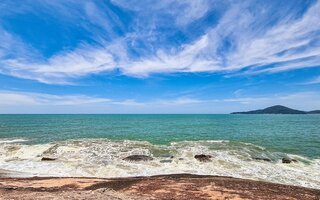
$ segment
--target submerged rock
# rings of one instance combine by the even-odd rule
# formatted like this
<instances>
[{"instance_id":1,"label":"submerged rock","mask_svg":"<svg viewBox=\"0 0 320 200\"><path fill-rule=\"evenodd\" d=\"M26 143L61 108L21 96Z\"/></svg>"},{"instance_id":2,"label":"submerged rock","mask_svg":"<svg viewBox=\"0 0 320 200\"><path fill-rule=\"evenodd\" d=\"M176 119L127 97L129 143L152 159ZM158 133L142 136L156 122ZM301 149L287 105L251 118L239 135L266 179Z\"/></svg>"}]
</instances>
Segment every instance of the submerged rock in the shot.
<instances>
[{"instance_id":1,"label":"submerged rock","mask_svg":"<svg viewBox=\"0 0 320 200\"><path fill-rule=\"evenodd\" d=\"M293 162L299 162L295 159L287 158L282 158L282 163L286 163L287 164Z\"/></svg>"},{"instance_id":2,"label":"submerged rock","mask_svg":"<svg viewBox=\"0 0 320 200\"><path fill-rule=\"evenodd\" d=\"M211 158L213 157L211 155L199 154L200 155L195 155L194 158L201 162L207 162L211 161L210 157Z\"/></svg>"},{"instance_id":3,"label":"submerged rock","mask_svg":"<svg viewBox=\"0 0 320 200\"><path fill-rule=\"evenodd\" d=\"M253 157L254 160L259 160L264 161L271 162L271 159L267 158Z\"/></svg>"},{"instance_id":4,"label":"submerged rock","mask_svg":"<svg viewBox=\"0 0 320 200\"><path fill-rule=\"evenodd\" d=\"M173 155L169 154L163 154L158 157L167 158L173 159L175 157Z\"/></svg>"},{"instance_id":5,"label":"submerged rock","mask_svg":"<svg viewBox=\"0 0 320 200\"><path fill-rule=\"evenodd\" d=\"M171 163L173 161L171 160L160 160L160 163Z\"/></svg>"},{"instance_id":6,"label":"submerged rock","mask_svg":"<svg viewBox=\"0 0 320 200\"><path fill-rule=\"evenodd\" d=\"M56 158L46 157L42 157L41 161L52 161L56 160Z\"/></svg>"},{"instance_id":7,"label":"submerged rock","mask_svg":"<svg viewBox=\"0 0 320 200\"><path fill-rule=\"evenodd\" d=\"M149 156L143 155L132 155L127 157L126 157L122 160L131 161L148 161L153 160L153 158Z\"/></svg>"}]
</instances>

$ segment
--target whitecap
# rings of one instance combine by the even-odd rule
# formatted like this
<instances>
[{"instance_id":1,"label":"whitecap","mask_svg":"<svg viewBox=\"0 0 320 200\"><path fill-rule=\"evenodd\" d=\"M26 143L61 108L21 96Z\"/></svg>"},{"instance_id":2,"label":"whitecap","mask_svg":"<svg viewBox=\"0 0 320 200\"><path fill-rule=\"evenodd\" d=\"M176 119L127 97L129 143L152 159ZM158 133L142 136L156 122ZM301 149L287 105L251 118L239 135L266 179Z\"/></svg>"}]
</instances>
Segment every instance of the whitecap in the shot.
<instances>
[{"instance_id":1,"label":"whitecap","mask_svg":"<svg viewBox=\"0 0 320 200\"><path fill-rule=\"evenodd\" d=\"M20 143L29 141L28 139L22 138L1 138L0 140L0 144L5 143Z\"/></svg>"},{"instance_id":2,"label":"whitecap","mask_svg":"<svg viewBox=\"0 0 320 200\"><path fill-rule=\"evenodd\" d=\"M302 186L320 189L320 163L319 159L313 159L297 155L287 155L290 157L299 159L299 163L285 164L281 163L281 156L287 154L276 152L271 152L264 148L258 148L254 145L222 141L217 142L213 140L205 141L191 141L173 142L167 145L157 145L146 141L120 140L116 141L105 139L81 139L77 140L71 140L46 144L29 145L23 144L6 144L9 145L16 145L15 148L0 148L0 169L7 169L22 172L26 172L40 176L68 176L113 177L136 176L146 176L162 174L183 173L190 173L208 175L228 176L286 184ZM146 162L128 162L122 159L132 154L140 154L152 156L154 160ZM208 154L212 156L211 162L202 163L193 158L197 154ZM252 154L267 156L272 158L274 162L269 162L252 159ZM163 153L170 155L171 163L161 163ZM56 157L56 161L45 162L41 161L42 156ZM300 160L306 160L310 162L300 162Z\"/></svg>"}]
</instances>

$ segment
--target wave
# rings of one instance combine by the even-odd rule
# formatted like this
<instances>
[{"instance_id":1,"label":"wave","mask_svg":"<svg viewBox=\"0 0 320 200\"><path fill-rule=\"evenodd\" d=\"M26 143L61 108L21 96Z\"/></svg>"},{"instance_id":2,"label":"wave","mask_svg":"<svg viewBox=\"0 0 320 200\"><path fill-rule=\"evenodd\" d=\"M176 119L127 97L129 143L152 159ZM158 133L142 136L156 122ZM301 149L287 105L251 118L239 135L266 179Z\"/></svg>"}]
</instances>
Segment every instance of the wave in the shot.
<instances>
[{"instance_id":1,"label":"wave","mask_svg":"<svg viewBox=\"0 0 320 200\"><path fill-rule=\"evenodd\" d=\"M27 142L28 140L24 138L0 138L0 144L5 143L18 143Z\"/></svg>"},{"instance_id":2,"label":"wave","mask_svg":"<svg viewBox=\"0 0 320 200\"><path fill-rule=\"evenodd\" d=\"M173 142L168 145L157 145L144 141L132 141L128 140L118 141L102 139L83 139L81 140L71 140L45 144L40 144L28 145L21 143L0 143L0 169L17 171L32 174L36 176L60 176L69 177L73 176L82 177L112 177L145 176L163 174L187 173L209 175L228 176L301 186L320 189L320 159L311 159L306 157L295 155L289 155L279 152L272 152L268 151L263 147L248 143L225 141L216 141L212 140L204 141L189 141ZM122 159L126 157L137 154L147 155L155 158L151 161L143 162L129 162ZM197 154L207 154L212 156L211 162L200 162L193 157ZM284 164L280 161L284 157L289 157L298 160L296 163ZM54 158L54 161L41 161L42 157ZM257 159L255 158L265 158L270 159L270 162Z\"/></svg>"}]
</instances>

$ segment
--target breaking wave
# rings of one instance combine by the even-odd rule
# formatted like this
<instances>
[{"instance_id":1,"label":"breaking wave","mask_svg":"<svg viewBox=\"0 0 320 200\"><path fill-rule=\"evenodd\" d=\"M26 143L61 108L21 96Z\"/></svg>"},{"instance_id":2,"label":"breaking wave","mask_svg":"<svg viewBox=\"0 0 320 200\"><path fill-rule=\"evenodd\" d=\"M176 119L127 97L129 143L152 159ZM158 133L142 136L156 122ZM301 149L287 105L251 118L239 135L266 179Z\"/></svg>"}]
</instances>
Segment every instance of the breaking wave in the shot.
<instances>
[{"instance_id":1,"label":"breaking wave","mask_svg":"<svg viewBox=\"0 0 320 200\"><path fill-rule=\"evenodd\" d=\"M29 140L22 138L1 138L0 140L0 144L7 143L17 143L26 142Z\"/></svg>"},{"instance_id":2,"label":"breaking wave","mask_svg":"<svg viewBox=\"0 0 320 200\"><path fill-rule=\"evenodd\" d=\"M113 177L144 176L164 174L188 173L210 175L227 176L257 180L301 186L320 189L320 159L312 159L296 155L290 155L279 152L271 152L262 147L248 143L225 141L189 141L173 142L168 145L157 145L144 141L132 141L128 140L118 141L102 139L91 139L73 140L44 144L35 144L29 145L22 143L26 140L19 139L11 140L4 139L0 141L0 169L5 170L12 170L21 173L27 173L36 176L92 177ZM122 159L128 156L137 154L152 156L154 160L142 162L129 162ZM211 162L200 162L193 157L197 154L207 154L212 156ZM297 163L284 164L280 161L284 157L289 157L297 160ZM42 157L52 158L55 161L41 161ZM261 160L261 158L271 160L267 161Z\"/></svg>"}]
</instances>

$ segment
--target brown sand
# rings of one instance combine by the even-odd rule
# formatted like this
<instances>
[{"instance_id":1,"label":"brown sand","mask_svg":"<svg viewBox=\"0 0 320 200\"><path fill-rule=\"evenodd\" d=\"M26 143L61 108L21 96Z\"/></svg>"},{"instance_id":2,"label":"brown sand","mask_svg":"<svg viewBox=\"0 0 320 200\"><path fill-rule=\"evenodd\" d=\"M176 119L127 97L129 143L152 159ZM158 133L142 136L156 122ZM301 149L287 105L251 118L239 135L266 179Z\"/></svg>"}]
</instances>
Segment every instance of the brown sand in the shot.
<instances>
[{"instance_id":1,"label":"brown sand","mask_svg":"<svg viewBox=\"0 0 320 200\"><path fill-rule=\"evenodd\" d=\"M183 199L187 200L194 199L232 199L236 200L241 199L263 199L267 200L274 199L320 200L320 190L270 183L240 179L227 177L205 176L185 174L177 175L163 175L148 177L116 178L103 179L95 178L0 178L0 199L11 199L15 200L32 199L93 199L98 200L102 199L119 200L123 199L127 200L134 199Z\"/></svg>"}]
</instances>

